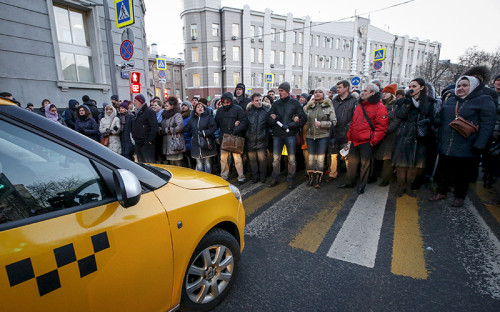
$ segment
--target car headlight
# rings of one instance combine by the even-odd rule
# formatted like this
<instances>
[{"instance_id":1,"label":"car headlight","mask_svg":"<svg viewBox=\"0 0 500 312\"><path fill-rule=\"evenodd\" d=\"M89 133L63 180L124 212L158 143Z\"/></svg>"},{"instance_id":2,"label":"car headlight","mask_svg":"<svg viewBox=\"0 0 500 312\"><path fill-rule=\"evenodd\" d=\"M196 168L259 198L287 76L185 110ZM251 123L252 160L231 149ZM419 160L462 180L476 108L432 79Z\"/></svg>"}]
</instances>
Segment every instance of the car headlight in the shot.
<instances>
[{"instance_id":1,"label":"car headlight","mask_svg":"<svg viewBox=\"0 0 500 312\"><path fill-rule=\"evenodd\" d=\"M229 184L229 187L232 192L238 200L241 204L242 203L242 199L241 194L239 190L235 185L231 184Z\"/></svg>"}]
</instances>

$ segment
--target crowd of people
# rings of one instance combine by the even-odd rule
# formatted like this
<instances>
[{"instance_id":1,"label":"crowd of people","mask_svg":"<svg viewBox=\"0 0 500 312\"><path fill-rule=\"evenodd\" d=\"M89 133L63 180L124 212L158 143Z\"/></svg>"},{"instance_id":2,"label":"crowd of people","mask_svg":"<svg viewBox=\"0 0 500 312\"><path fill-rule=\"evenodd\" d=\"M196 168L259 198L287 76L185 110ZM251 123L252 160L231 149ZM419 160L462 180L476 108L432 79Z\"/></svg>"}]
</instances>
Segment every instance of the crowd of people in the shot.
<instances>
[{"instance_id":1,"label":"crowd of people","mask_svg":"<svg viewBox=\"0 0 500 312\"><path fill-rule=\"evenodd\" d=\"M348 80L341 80L328 91L322 87L294 96L287 81L279 84L277 96L272 89L265 95L255 93L247 98L244 84L239 83L233 93L228 92L210 102L203 98L194 97L191 101L180 102L176 97L170 97L163 102L155 96L148 104L144 95L138 94L130 102L113 95L100 111L95 102L86 95L82 97L82 104L73 99L69 100L67 109L60 115L50 100L44 99L38 113L68 127L105 145L113 151L138 162L166 164L189 167L201 171L217 174L227 180L234 165L240 186L250 176L252 183L269 183L270 188L279 184L283 173L290 190L295 187L297 167L304 168L310 187L321 188L321 184L335 181L345 170L345 176L337 188L356 188L357 194L363 194L367 184L376 182L380 178L380 188L395 182L397 197L405 194L415 197L420 187L433 179L437 184L436 193L428 200L439 201L447 198L449 190L453 188L454 199L451 206L458 207L463 206L469 184L476 181L482 163L484 187L496 189L496 198L488 205L500 205L500 182L496 180L500 173L500 74L493 79L493 89L487 86L490 81L490 71L484 66L475 66L466 71L454 84L445 88L439 98L431 84L420 78L414 78L405 89L399 89L395 83L383 87L377 79L368 83L361 92L352 89ZM237 152L226 148L226 140L244 141L245 148ZM28 104L27 109L34 111L33 105Z\"/></svg>"}]
</instances>

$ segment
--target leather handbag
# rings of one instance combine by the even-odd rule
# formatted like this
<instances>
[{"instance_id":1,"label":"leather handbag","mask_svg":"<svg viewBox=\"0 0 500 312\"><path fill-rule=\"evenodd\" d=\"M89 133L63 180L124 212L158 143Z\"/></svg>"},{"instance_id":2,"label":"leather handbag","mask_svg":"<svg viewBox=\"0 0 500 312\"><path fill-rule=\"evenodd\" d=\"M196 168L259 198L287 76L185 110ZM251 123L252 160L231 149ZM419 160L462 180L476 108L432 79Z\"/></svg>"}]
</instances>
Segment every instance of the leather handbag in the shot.
<instances>
[{"instance_id":1,"label":"leather handbag","mask_svg":"<svg viewBox=\"0 0 500 312\"><path fill-rule=\"evenodd\" d=\"M104 136L106 135L102 135L102 137L100 143L105 146L109 146L109 137L108 135Z\"/></svg>"},{"instance_id":2,"label":"leather handbag","mask_svg":"<svg viewBox=\"0 0 500 312\"><path fill-rule=\"evenodd\" d=\"M181 134L173 134L170 141L170 150L173 151L183 151L184 149L184 145L182 141L181 140Z\"/></svg>"},{"instance_id":3,"label":"leather handbag","mask_svg":"<svg viewBox=\"0 0 500 312\"><path fill-rule=\"evenodd\" d=\"M199 142L199 147L204 150L211 150L214 148L214 144L211 139L212 138L208 137L198 136Z\"/></svg>"},{"instance_id":4,"label":"leather handbag","mask_svg":"<svg viewBox=\"0 0 500 312\"><path fill-rule=\"evenodd\" d=\"M242 154L244 150L245 138L230 134L226 133L223 136L222 144L221 145L221 149L232 153Z\"/></svg>"},{"instance_id":5,"label":"leather handbag","mask_svg":"<svg viewBox=\"0 0 500 312\"><path fill-rule=\"evenodd\" d=\"M464 137L467 138L473 134L479 131L479 126L474 125L473 123L469 121L458 115L458 106L459 102L458 101L456 105L455 112L456 118L448 125L451 127L457 132Z\"/></svg>"}]
</instances>

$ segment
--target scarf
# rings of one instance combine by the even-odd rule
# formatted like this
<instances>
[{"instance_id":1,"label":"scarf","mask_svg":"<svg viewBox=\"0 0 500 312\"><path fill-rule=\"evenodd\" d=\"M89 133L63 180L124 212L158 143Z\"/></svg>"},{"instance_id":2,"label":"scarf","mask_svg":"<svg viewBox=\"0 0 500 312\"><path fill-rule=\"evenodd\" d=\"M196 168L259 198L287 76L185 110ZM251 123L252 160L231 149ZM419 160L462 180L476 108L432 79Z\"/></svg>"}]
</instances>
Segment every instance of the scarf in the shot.
<instances>
[{"instance_id":1,"label":"scarf","mask_svg":"<svg viewBox=\"0 0 500 312\"><path fill-rule=\"evenodd\" d=\"M49 111L51 110L45 110L45 114L46 118L47 118L55 122L58 122L58 117L59 117L58 113L53 113Z\"/></svg>"}]
</instances>

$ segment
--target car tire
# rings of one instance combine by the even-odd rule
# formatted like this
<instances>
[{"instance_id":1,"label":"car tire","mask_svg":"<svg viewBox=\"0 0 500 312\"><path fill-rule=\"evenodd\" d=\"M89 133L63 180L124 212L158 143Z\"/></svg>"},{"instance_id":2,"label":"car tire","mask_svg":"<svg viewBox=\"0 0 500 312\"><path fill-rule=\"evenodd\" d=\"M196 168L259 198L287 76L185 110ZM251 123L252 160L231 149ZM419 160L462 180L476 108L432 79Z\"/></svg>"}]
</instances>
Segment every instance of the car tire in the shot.
<instances>
[{"instance_id":1,"label":"car tire","mask_svg":"<svg viewBox=\"0 0 500 312\"><path fill-rule=\"evenodd\" d=\"M213 229L207 233L197 246L191 258L185 274L181 299L181 311L207 311L212 309L220 303L227 295L237 275L240 256L240 248L238 242L231 234L224 230L220 229Z\"/></svg>"}]
</instances>

